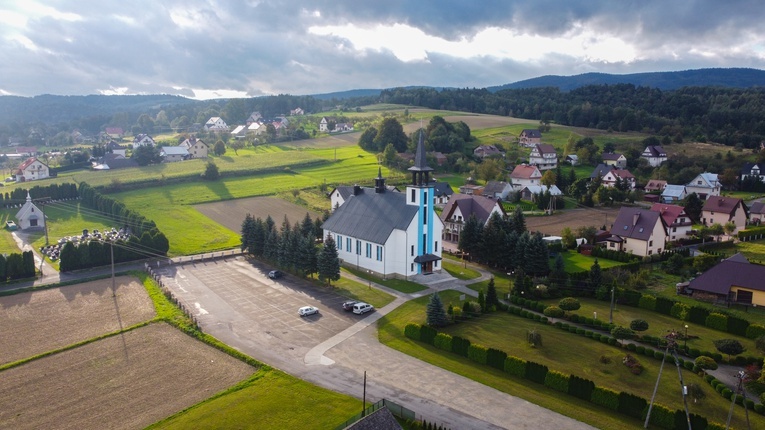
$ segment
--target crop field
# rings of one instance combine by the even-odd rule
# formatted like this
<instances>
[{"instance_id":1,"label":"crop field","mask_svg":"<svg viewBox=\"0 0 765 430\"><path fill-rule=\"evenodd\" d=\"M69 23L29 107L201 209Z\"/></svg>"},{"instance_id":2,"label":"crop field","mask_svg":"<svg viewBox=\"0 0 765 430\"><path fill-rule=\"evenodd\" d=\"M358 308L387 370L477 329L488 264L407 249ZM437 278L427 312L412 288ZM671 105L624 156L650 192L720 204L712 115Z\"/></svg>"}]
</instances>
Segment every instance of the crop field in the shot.
<instances>
[{"instance_id":1,"label":"crop field","mask_svg":"<svg viewBox=\"0 0 765 430\"><path fill-rule=\"evenodd\" d=\"M278 227L282 221L285 215L291 225L299 224L304 218L306 213L309 213L312 219L316 219L319 214L309 211L302 207L275 197L255 197L249 198L209 203L195 206L195 209L214 221L235 232L239 232L243 221L248 213L255 218L260 218L264 220L270 215Z\"/></svg>"},{"instance_id":2,"label":"crop field","mask_svg":"<svg viewBox=\"0 0 765 430\"><path fill-rule=\"evenodd\" d=\"M154 318L155 312L153 305L144 288L134 277L117 277L115 282L116 288L113 295L111 278L68 286L0 297L0 327L2 327L2 348L0 348L0 364L5 364L70 345L108 333L117 331Z\"/></svg>"},{"instance_id":3,"label":"crop field","mask_svg":"<svg viewBox=\"0 0 765 430\"><path fill-rule=\"evenodd\" d=\"M128 429L143 428L178 411L186 409L247 378L255 372L254 368L163 323L156 323L29 362L23 365L3 371L0 380L0 422L5 428L24 429L55 428L95 428Z\"/></svg>"},{"instance_id":4,"label":"crop field","mask_svg":"<svg viewBox=\"0 0 765 430\"><path fill-rule=\"evenodd\" d=\"M560 235L563 228L568 227L574 230L579 227L592 226L599 228L604 225L609 226L613 223L618 212L618 208L583 208L557 212L550 216L544 216L526 217L526 224L529 231L538 231L544 234L551 235Z\"/></svg>"}]
</instances>

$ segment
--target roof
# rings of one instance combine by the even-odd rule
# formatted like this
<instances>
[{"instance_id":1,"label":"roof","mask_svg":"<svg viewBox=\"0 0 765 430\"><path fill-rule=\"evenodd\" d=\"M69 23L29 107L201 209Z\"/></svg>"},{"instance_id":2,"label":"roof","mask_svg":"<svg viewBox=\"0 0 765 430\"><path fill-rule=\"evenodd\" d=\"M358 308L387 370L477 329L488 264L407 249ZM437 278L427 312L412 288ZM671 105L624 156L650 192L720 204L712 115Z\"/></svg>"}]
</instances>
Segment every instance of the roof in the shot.
<instances>
[{"instance_id":1,"label":"roof","mask_svg":"<svg viewBox=\"0 0 765 430\"><path fill-rule=\"evenodd\" d=\"M191 138L189 138L185 140L180 144L177 146L182 147L188 149L192 147L197 143L201 143L206 146L208 145L201 139Z\"/></svg>"},{"instance_id":2,"label":"roof","mask_svg":"<svg viewBox=\"0 0 765 430\"><path fill-rule=\"evenodd\" d=\"M22 171L28 167L36 161L40 161L35 157L29 157L18 167L18 171ZM43 164L45 163L40 162Z\"/></svg>"},{"instance_id":3,"label":"roof","mask_svg":"<svg viewBox=\"0 0 765 430\"><path fill-rule=\"evenodd\" d=\"M557 196L562 195L561 190L554 184L550 187L542 185L530 185L523 188L528 191L533 194L538 194L543 193L549 189L551 196Z\"/></svg>"},{"instance_id":4,"label":"roof","mask_svg":"<svg viewBox=\"0 0 765 430\"><path fill-rule=\"evenodd\" d=\"M536 166L523 164L521 164L516 166L510 176L511 179L529 179L533 177L537 177L541 178L541 173Z\"/></svg>"},{"instance_id":5,"label":"roof","mask_svg":"<svg viewBox=\"0 0 765 430\"><path fill-rule=\"evenodd\" d=\"M676 205L656 203L651 206L650 210L660 213L665 223L669 226L682 214L684 213L684 207Z\"/></svg>"},{"instance_id":6,"label":"roof","mask_svg":"<svg viewBox=\"0 0 765 430\"><path fill-rule=\"evenodd\" d=\"M700 174L689 183L686 185L688 186L706 188L714 188L720 185L719 184L718 175L714 173L705 172ZM704 183L700 185L696 184L697 178L701 178L704 182Z\"/></svg>"},{"instance_id":7,"label":"roof","mask_svg":"<svg viewBox=\"0 0 765 430\"><path fill-rule=\"evenodd\" d=\"M536 144L535 147L539 154L546 154L544 153L551 154L549 153L555 154L556 152L555 147L549 144Z\"/></svg>"},{"instance_id":8,"label":"roof","mask_svg":"<svg viewBox=\"0 0 765 430\"><path fill-rule=\"evenodd\" d=\"M604 153L603 152L602 157L604 161L608 160L609 161L618 161L619 158L623 157L623 154L613 153Z\"/></svg>"},{"instance_id":9,"label":"roof","mask_svg":"<svg viewBox=\"0 0 765 430\"><path fill-rule=\"evenodd\" d=\"M486 224L495 206L499 205L501 211L504 215L504 211L497 201L484 196L460 194L454 194L442 212L441 219L445 220L450 218L455 210L459 208L464 219L468 219L471 215L475 215L478 221Z\"/></svg>"},{"instance_id":10,"label":"roof","mask_svg":"<svg viewBox=\"0 0 765 430\"><path fill-rule=\"evenodd\" d=\"M667 155L663 148L660 146L647 146L641 156L660 157L666 157ZM647 155L646 152L649 154L651 155Z\"/></svg>"},{"instance_id":11,"label":"roof","mask_svg":"<svg viewBox=\"0 0 765 430\"><path fill-rule=\"evenodd\" d=\"M667 184L661 195L661 196L666 197L676 197L680 199L686 191L684 185L675 185Z\"/></svg>"},{"instance_id":12,"label":"roof","mask_svg":"<svg viewBox=\"0 0 765 430\"><path fill-rule=\"evenodd\" d=\"M231 134L237 134L241 132L246 129L247 126L243 125L237 125L231 132Z\"/></svg>"},{"instance_id":13,"label":"roof","mask_svg":"<svg viewBox=\"0 0 765 430\"><path fill-rule=\"evenodd\" d=\"M573 161L578 161L578 155L576 154L570 154L566 156L566 159L575 160Z\"/></svg>"},{"instance_id":14,"label":"roof","mask_svg":"<svg viewBox=\"0 0 765 430\"><path fill-rule=\"evenodd\" d=\"M616 169L611 171L612 174L622 179L630 179L630 178L634 179L635 178L633 174L627 170L625 169Z\"/></svg>"},{"instance_id":15,"label":"roof","mask_svg":"<svg viewBox=\"0 0 765 430\"><path fill-rule=\"evenodd\" d=\"M743 166L741 172L742 175L751 175L752 173L752 169L755 168L758 170L758 175L762 175L765 174L765 164L760 164L747 162Z\"/></svg>"},{"instance_id":16,"label":"roof","mask_svg":"<svg viewBox=\"0 0 765 430\"><path fill-rule=\"evenodd\" d=\"M762 281L765 276L765 266L750 263L741 254L737 254L722 261L696 278L692 280L687 288L693 290L703 291L715 294L728 295L732 286L742 287L748 289L761 291L765 291L765 285Z\"/></svg>"},{"instance_id":17,"label":"roof","mask_svg":"<svg viewBox=\"0 0 765 430\"><path fill-rule=\"evenodd\" d=\"M434 196L438 197L444 195L450 196L454 194L453 190L448 182L432 182L434 190Z\"/></svg>"},{"instance_id":18,"label":"roof","mask_svg":"<svg viewBox=\"0 0 765 430\"><path fill-rule=\"evenodd\" d=\"M362 418L358 421L346 428L345 430L400 430L402 427L395 418L390 410L385 407L382 407L376 411Z\"/></svg>"},{"instance_id":19,"label":"roof","mask_svg":"<svg viewBox=\"0 0 765 430\"><path fill-rule=\"evenodd\" d=\"M492 145L479 145L474 151L475 154L482 152L489 155L494 154L500 154L501 152L496 146Z\"/></svg>"},{"instance_id":20,"label":"roof","mask_svg":"<svg viewBox=\"0 0 765 430\"><path fill-rule=\"evenodd\" d=\"M164 153L164 155L179 155L184 156L189 154L186 148L179 146L168 146L162 148L161 153Z\"/></svg>"},{"instance_id":21,"label":"roof","mask_svg":"<svg viewBox=\"0 0 765 430\"><path fill-rule=\"evenodd\" d=\"M107 134L117 134L121 135L125 133L121 127L107 127L105 130Z\"/></svg>"},{"instance_id":22,"label":"roof","mask_svg":"<svg viewBox=\"0 0 765 430\"><path fill-rule=\"evenodd\" d=\"M611 230L611 233L618 236L641 240L649 240L652 233L657 222L662 222L660 213L641 208L627 207L621 207ZM667 227L663 226L664 230Z\"/></svg>"},{"instance_id":23,"label":"roof","mask_svg":"<svg viewBox=\"0 0 765 430\"><path fill-rule=\"evenodd\" d=\"M117 158L106 161L106 160L102 162L102 165L106 165L110 170L124 168L134 167L138 167L138 163L131 159L122 157L124 158Z\"/></svg>"},{"instance_id":24,"label":"roof","mask_svg":"<svg viewBox=\"0 0 765 430\"><path fill-rule=\"evenodd\" d=\"M426 154L424 143L423 133L421 130L418 142L414 161L414 165L408 168L407 171L418 172L423 172L432 171L433 169L427 165Z\"/></svg>"},{"instance_id":25,"label":"roof","mask_svg":"<svg viewBox=\"0 0 765 430\"><path fill-rule=\"evenodd\" d=\"M418 207L414 205L406 205L406 194L393 192L375 193L368 189L362 189L362 192L356 195L351 194L346 200L323 224L323 228L337 234L344 235L379 244L384 244L390 236L394 229L403 230L407 228L418 211Z\"/></svg>"},{"instance_id":26,"label":"roof","mask_svg":"<svg viewBox=\"0 0 765 430\"><path fill-rule=\"evenodd\" d=\"M506 189L508 190L512 187L507 182L501 181L488 181L484 188L484 195L493 195L496 193L503 193Z\"/></svg>"},{"instance_id":27,"label":"roof","mask_svg":"<svg viewBox=\"0 0 765 430\"><path fill-rule=\"evenodd\" d=\"M134 137L133 142L139 142L147 138L153 141L153 138L150 136L146 134L139 134Z\"/></svg>"},{"instance_id":28,"label":"roof","mask_svg":"<svg viewBox=\"0 0 765 430\"><path fill-rule=\"evenodd\" d=\"M663 190L667 185L667 181L663 180L649 180L645 187L645 190Z\"/></svg>"},{"instance_id":29,"label":"roof","mask_svg":"<svg viewBox=\"0 0 765 430\"><path fill-rule=\"evenodd\" d=\"M760 201L756 201L751 204L750 209L750 214L765 214L765 203L764 203Z\"/></svg>"},{"instance_id":30,"label":"roof","mask_svg":"<svg viewBox=\"0 0 765 430\"><path fill-rule=\"evenodd\" d=\"M601 163L602 164L598 164L591 174L589 179L593 179L597 177L601 177L608 173L609 171L614 170L615 170L615 167L610 165L603 164Z\"/></svg>"},{"instance_id":31,"label":"roof","mask_svg":"<svg viewBox=\"0 0 765 430\"><path fill-rule=\"evenodd\" d=\"M705 202L702 211L718 212L723 213L730 214L735 211L739 204L743 204L743 200L738 198L727 197L717 196L709 196Z\"/></svg>"},{"instance_id":32,"label":"roof","mask_svg":"<svg viewBox=\"0 0 765 430\"><path fill-rule=\"evenodd\" d=\"M531 138L541 138L542 136L541 132L537 129L523 129L521 133L523 135L524 133L526 137Z\"/></svg>"}]
</instances>

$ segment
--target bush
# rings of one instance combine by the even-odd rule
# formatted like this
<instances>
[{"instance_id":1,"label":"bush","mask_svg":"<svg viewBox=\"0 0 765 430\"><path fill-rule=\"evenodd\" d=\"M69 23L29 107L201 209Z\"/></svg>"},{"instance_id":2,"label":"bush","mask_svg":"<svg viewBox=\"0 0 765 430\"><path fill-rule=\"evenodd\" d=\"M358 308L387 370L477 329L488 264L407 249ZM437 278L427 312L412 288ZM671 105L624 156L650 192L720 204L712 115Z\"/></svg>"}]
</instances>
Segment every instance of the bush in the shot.
<instances>
[{"instance_id":1,"label":"bush","mask_svg":"<svg viewBox=\"0 0 765 430\"><path fill-rule=\"evenodd\" d=\"M579 309L581 307L580 303L576 298L570 297L565 298L561 299L558 306L565 311L571 311Z\"/></svg>"},{"instance_id":2,"label":"bush","mask_svg":"<svg viewBox=\"0 0 765 430\"><path fill-rule=\"evenodd\" d=\"M455 336L452 339L452 352L460 355L467 358L469 348L471 344L470 340Z\"/></svg>"},{"instance_id":3,"label":"bush","mask_svg":"<svg viewBox=\"0 0 765 430\"><path fill-rule=\"evenodd\" d=\"M729 316L728 319L727 332L738 336L746 336L747 330L749 326L749 321L738 317L733 316Z\"/></svg>"},{"instance_id":4,"label":"bush","mask_svg":"<svg viewBox=\"0 0 765 430\"><path fill-rule=\"evenodd\" d=\"M589 401L591 399L593 390L595 389L595 385L593 381L579 377L574 375L570 375L568 382L568 394L575 396L575 397Z\"/></svg>"},{"instance_id":5,"label":"bush","mask_svg":"<svg viewBox=\"0 0 765 430\"><path fill-rule=\"evenodd\" d=\"M630 322L630 328L631 330L641 332L647 330L649 327L649 325L645 320L641 319L635 319Z\"/></svg>"},{"instance_id":6,"label":"bush","mask_svg":"<svg viewBox=\"0 0 765 430\"><path fill-rule=\"evenodd\" d=\"M638 307L641 308L653 311L656 310L656 298L655 296L647 295L642 295L642 296L639 300Z\"/></svg>"},{"instance_id":7,"label":"bush","mask_svg":"<svg viewBox=\"0 0 765 430\"><path fill-rule=\"evenodd\" d=\"M507 357L507 353L503 351L493 348L489 348L487 352L487 364L492 367L493 367L499 370L504 370L505 361Z\"/></svg>"},{"instance_id":8,"label":"bush","mask_svg":"<svg viewBox=\"0 0 765 430\"><path fill-rule=\"evenodd\" d=\"M420 339L420 325L418 324L410 323L405 326L404 333L406 337L419 341Z\"/></svg>"},{"instance_id":9,"label":"bush","mask_svg":"<svg viewBox=\"0 0 765 430\"><path fill-rule=\"evenodd\" d=\"M635 344L631 343L626 345L628 350L633 352L636 351L637 347Z\"/></svg>"},{"instance_id":10,"label":"bush","mask_svg":"<svg viewBox=\"0 0 765 430\"><path fill-rule=\"evenodd\" d=\"M468 348L468 355L467 355L469 359L476 362L480 364L487 364L487 356L488 352L487 348L476 344L471 344Z\"/></svg>"},{"instance_id":11,"label":"bush","mask_svg":"<svg viewBox=\"0 0 765 430\"><path fill-rule=\"evenodd\" d=\"M434 340L434 346L439 349L451 352L452 348L452 336L444 333L438 333Z\"/></svg>"},{"instance_id":12,"label":"bush","mask_svg":"<svg viewBox=\"0 0 765 430\"><path fill-rule=\"evenodd\" d=\"M642 419L643 411L647 406L647 402L644 398L625 392L620 392L618 396L618 406L617 411L621 413L638 419Z\"/></svg>"},{"instance_id":13,"label":"bush","mask_svg":"<svg viewBox=\"0 0 765 430\"><path fill-rule=\"evenodd\" d=\"M685 320L688 318L689 306L678 302L673 305L670 312L671 316L672 316L678 319Z\"/></svg>"},{"instance_id":14,"label":"bush","mask_svg":"<svg viewBox=\"0 0 765 430\"><path fill-rule=\"evenodd\" d=\"M747 328L745 336L750 339L756 339L760 337L765 335L765 326L757 324L750 324Z\"/></svg>"},{"instance_id":15,"label":"bush","mask_svg":"<svg viewBox=\"0 0 765 430\"><path fill-rule=\"evenodd\" d=\"M673 430L675 427L675 411L667 408L662 405L658 404L654 404L651 410L650 423L664 429Z\"/></svg>"},{"instance_id":16,"label":"bush","mask_svg":"<svg viewBox=\"0 0 765 430\"><path fill-rule=\"evenodd\" d=\"M548 372L547 366L539 364L534 362L528 361L526 364L526 369L525 378L529 380L540 384L544 384L546 376Z\"/></svg>"},{"instance_id":17,"label":"bush","mask_svg":"<svg viewBox=\"0 0 765 430\"><path fill-rule=\"evenodd\" d=\"M672 308L676 301L663 297L657 297L656 300L655 311L667 315L671 315Z\"/></svg>"},{"instance_id":18,"label":"bush","mask_svg":"<svg viewBox=\"0 0 765 430\"><path fill-rule=\"evenodd\" d=\"M619 409L620 402L618 393L612 390L606 388L600 387L594 387L592 393L591 402L600 406L602 406L614 411L620 410Z\"/></svg>"},{"instance_id":19,"label":"bush","mask_svg":"<svg viewBox=\"0 0 765 430\"><path fill-rule=\"evenodd\" d=\"M653 356L655 357L653 358L660 359L658 360L664 359L665 355L664 352L658 351L654 351Z\"/></svg>"},{"instance_id":20,"label":"bush","mask_svg":"<svg viewBox=\"0 0 765 430\"><path fill-rule=\"evenodd\" d=\"M699 306L691 306L688 313L688 321L700 325L705 325L706 319L709 315L709 309Z\"/></svg>"},{"instance_id":21,"label":"bush","mask_svg":"<svg viewBox=\"0 0 765 430\"><path fill-rule=\"evenodd\" d=\"M437 330L427 325L422 325L424 326L420 326L420 340L428 344L433 345L434 340L437 334L438 334Z\"/></svg>"},{"instance_id":22,"label":"bush","mask_svg":"<svg viewBox=\"0 0 765 430\"><path fill-rule=\"evenodd\" d=\"M635 352L639 354L644 354L644 353L646 349L644 346L640 345L639 345L635 347Z\"/></svg>"},{"instance_id":23,"label":"bush","mask_svg":"<svg viewBox=\"0 0 765 430\"><path fill-rule=\"evenodd\" d=\"M525 377L526 371L526 361L522 359L512 356L508 356L505 360L504 367L504 371L509 374L514 376L521 377Z\"/></svg>"},{"instance_id":24,"label":"bush","mask_svg":"<svg viewBox=\"0 0 765 430\"><path fill-rule=\"evenodd\" d=\"M643 367L641 363L635 358L632 355L628 354L623 358L623 364L629 368L631 373L636 375L640 375L643 371Z\"/></svg>"},{"instance_id":25,"label":"bush","mask_svg":"<svg viewBox=\"0 0 765 430\"><path fill-rule=\"evenodd\" d=\"M548 371L545 377L544 384L546 386L553 389L564 393L568 393L569 385L569 376L565 375L562 373L555 371Z\"/></svg>"},{"instance_id":26,"label":"bush","mask_svg":"<svg viewBox=\"0 0 765 430\"><path fill-rule=\"evenodd\" d=\"M727 331L728 317L725 315L718 313L710 313L706 320L705 325L711 328L722 331Z\"/></svg>"}]
</instances>

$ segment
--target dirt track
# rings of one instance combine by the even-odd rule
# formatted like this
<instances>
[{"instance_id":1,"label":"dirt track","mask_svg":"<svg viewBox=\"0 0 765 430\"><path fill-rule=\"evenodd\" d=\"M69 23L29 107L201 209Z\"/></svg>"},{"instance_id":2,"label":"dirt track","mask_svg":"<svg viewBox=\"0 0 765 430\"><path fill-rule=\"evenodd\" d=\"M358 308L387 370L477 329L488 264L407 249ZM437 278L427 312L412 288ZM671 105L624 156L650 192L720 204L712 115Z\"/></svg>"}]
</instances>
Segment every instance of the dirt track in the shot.
<instances>
[{"instance_id":1,"label":"dirt track","mask_svg":"<svg viewBox=\"0 0 765 430\"><path fill-rule=\"evenodd\" d=\"M302 222L307 211L314 220L320 215L307 209L281 199L273 197L252 197L204 204L195 206L197 210L209 218L236 232L241 231L242 223L248 213L257 218L266 219L269 214L279 228L286 214L291 225Z\"/></svg>"},{"instance_id":2,"label":"dirt track","mask_svg":"<svg viewBox=\"0 0 765 430\"><path fill-rule=\"evenodd\" d=\"M601 228L604 224L610 228L610 224L613 223L618 212L618 208L583 208L558 212L551 216L544 216L526 217L526 224L529 231L538 231L544 234L558 236L563 228L568 227L573 230L579 227L590 226Z\"/></svg>"}]
</instances>

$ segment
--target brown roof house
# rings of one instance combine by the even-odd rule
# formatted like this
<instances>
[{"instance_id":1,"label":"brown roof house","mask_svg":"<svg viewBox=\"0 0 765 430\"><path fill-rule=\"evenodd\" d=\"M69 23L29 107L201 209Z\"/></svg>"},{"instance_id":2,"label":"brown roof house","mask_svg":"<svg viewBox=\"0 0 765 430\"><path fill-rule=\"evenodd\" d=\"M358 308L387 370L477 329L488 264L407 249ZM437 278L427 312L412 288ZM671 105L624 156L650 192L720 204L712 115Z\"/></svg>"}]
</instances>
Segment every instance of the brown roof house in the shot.
<instances>
[{"instance_id":1,"label":"brown roof house","mask_svg":"<svg viewBox=\"0 0 765 430\"><path fill-rule=\"evenodd\" d=\"M751 204L749 215L749 219L751 223L758 224L762 223L765 218L765 204L761 201L756 201Z\"/></svg>"},{"instance_id":2,"label":"brown roof house","mask_svg":"<svg viewBox=\"0 0 765 430\"><path fill-rule=\"evenodd\" d=\"M527 186L540 185L542 175L540 171L536 166L524 164L516 166L510 176L510 182L513 188L519 191Z\"/></svg>"},{"instance_id":3,"label":"brown roof house","mask_svg":"<svg viewBox=\"0 0 765 430\"><path fill-rule=\"evenodd\" d=\"M203 140L192 137L183 141L179 146L186 149L189 155L189 158L207 158L209 150L209 147Z\"/></svg>"},{"instance_id":4,"label":"brown roof house","mask_svg":"<svg viewBox=\"0 0 765 430\"><path fill-rule=\"evenodd\" d=\"M555 148L549 144L535 144L532 148L529 158L529 164L537 166L541 171L557 168L557 154Z\"/></svg>"},{"instance_id":5,"label":"brown roof house","mask_svg":"<svg viewBox=\"0 0 765 430\"><path fill-rule=\"evenodd\" d=\"M748 209L742 199L729 197L715 196L709 196L706 201L702 209L701 220L704 225L710 226L714 224L724 225L729 222L733 222L736 226L733 235L741 229L745 228L748 217Z\"/></svg>"},{"instance_id":6,"label":"brown roof house","mask_svg":"<svg viewBox=\"0 0 765 430\"><path fill-rule=\"evenodd\" d=\"M506 199L508 195L512 190L512 186L508 183L503 181L488 181L483 190L482 195L494 199Z\"/></svg>"},{"instance_id":7,"label":"brown roof house","mask_svg":"<svg viewBox=\"0 0 765 430\"><path fill-rule=\"evenodd\" d=\"M615 187L620 181L629 185L628 189L633 190L636 185L636 180L633 174L625 169L614 169L607 172L602 178L602 185L608 187Z\"/></svg>"},{"instance_id":8,"label":"brown roof house","mask_svg":"<svg viewBox=\"0 0 765 430\"><path fill-rule=\"evenodd\" d=\"M519 136L519 144L523 146L530 147L536 144L541 143L542 133L537 129L523 129Z\"/></svg>"},{"instance_id":9,"label":"brown roof house","mask_svg":"<svg viewBox=\"0 0 765 430\"><path fill-rule=\"evenodd\" d=\"M35 180L44 179L50 177L50 171L48 166L37 158L35 157L30 157L21 164L15 172L16 182L25 182Z\"/></svg>"},{"instance_id":10,"label":"brown roof house","mask_svg":"<svg viewBox=\"0 0 765 430\"><path fill-rule=\"evenodd\" d=\"M491 216L495 212L504 217L505 213L501 204L496 200L491 199L487 197L475 195L454 194L449 201L441 214L441 219L444 223L443 236L443 241L458 242L461 231L465 223L471 216L475 216L480 223L485 225Z\"/></svg>"},{"instance_id":11,"label":"brown roof house","mask_svg":"<svg viewBox=\"0 0 765 430\"><path fill-rule=\"evenodd\" d=\"M713 267L691 281L686 289L696 298L712 295L716 296L717 300L746 304L765 306L765 282L761 281L765 278L765 266L750 263L742 254L736 254Z\"/></svg>"},{"instance_id":12,"label":"brown roof house","mask_svg":"<svg viewBox=\"0 0 765 430\"><path fill-rule=\"evenodd\" d=\"M664 249L667 238L667 230L666 225L660 213L640 208L628 207L622 207L619 212L611 228L611 234L620 240L609 241L609 248L645 257L655 254L661 253Z\"/></svg>"},{"instance_id":13,"label":"brown roof house","mask_svg":"<svg viewBox=\"0 0 765 430\"><path fill-rule=\"evenodd\" d=\"M494 156L502 156L504 155L496 146L492 145L479 145L474 151L474 155L478 157L483 158Z\"/></svg>"},{"instance_id":14,"label":"brown roof house","mask_svg":"<svg viewBox=\"0 0 765 430\"><path fill-rule=\"evenodd\" d=\"M656 180L652 179L651 181L650 179L644 188L645 193L646 192L653 192L662 191L666 188L667 184L667 181L663 180Z\"/></svg>"},{"instance_id":15,"label":"brown roof house","mask_svg":"<svg viewBox=\"0 0 765 430\"><path fill-rule=\"evenodd\" d=\"M677 205L658 203L652 205L651 210L660 213L667 227L668 241L675 241L679 239L687 237L690 233L692 228L692 222L684 210L684 207Z\"/></svg>"}]
</instances>

